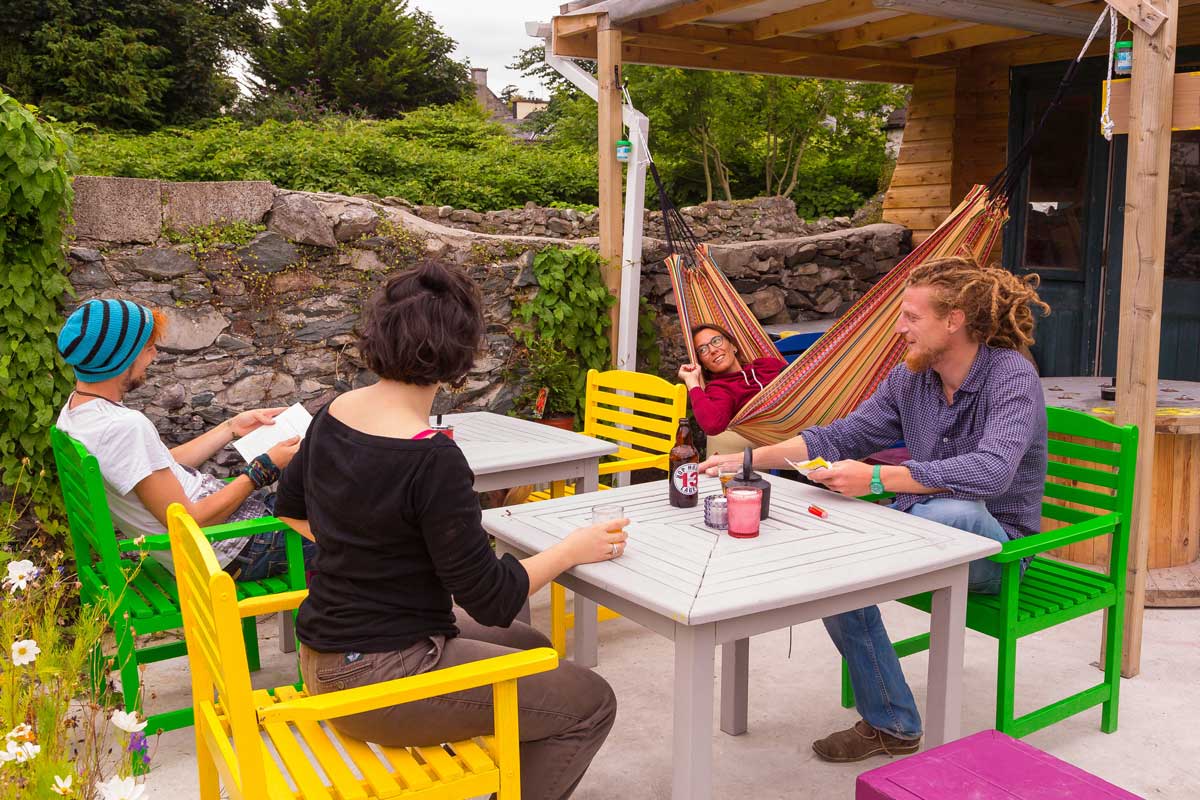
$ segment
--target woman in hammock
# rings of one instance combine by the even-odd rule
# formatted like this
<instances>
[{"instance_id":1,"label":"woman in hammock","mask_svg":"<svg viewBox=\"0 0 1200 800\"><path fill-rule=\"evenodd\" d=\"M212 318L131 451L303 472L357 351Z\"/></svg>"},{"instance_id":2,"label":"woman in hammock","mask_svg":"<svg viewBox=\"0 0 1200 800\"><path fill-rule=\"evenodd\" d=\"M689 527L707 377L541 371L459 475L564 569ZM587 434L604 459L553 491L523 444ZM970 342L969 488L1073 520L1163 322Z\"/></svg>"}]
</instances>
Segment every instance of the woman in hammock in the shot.
<instances>
[{"instance_id":1,"label":"woman in hammock","mask_svg":"<svg viewBox=\"0 0 1200 800\"><path fill-rule=\"evenodd\" d=\"M710 437L724 433L735 415L757 394L779 375L787 365L786 360L770 357L759 358L744 364L740 363L738 344L726 330L714 325L696 325L691 331L695 352L700 363L683 364L677 375L689 389L689 401L699 426ZM703 388L700 384L701 374L707 384Z\"/></svg>"}]
</instances>

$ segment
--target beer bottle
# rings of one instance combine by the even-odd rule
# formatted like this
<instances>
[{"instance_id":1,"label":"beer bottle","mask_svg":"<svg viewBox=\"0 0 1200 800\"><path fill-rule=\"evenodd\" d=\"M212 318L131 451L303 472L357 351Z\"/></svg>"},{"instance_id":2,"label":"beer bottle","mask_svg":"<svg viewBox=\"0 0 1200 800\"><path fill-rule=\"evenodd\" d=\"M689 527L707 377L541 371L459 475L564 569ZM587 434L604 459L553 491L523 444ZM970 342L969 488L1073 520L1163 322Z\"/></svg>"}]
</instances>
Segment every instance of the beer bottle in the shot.
<instances>
[{"instance_id":1,"label":"beer bottle","mask_svg":"<svg viewBox=\"0 0 1200 800\"><path fill-rule=\"evenodd\" d=\"M687 419L680 419L678 425L675 444L669 454L670 483L669 498L671 505L682 508L688 508L697 506L699 477L698 471L699 455L692 441L692 431Z\"/></svg>"}]
</instances>

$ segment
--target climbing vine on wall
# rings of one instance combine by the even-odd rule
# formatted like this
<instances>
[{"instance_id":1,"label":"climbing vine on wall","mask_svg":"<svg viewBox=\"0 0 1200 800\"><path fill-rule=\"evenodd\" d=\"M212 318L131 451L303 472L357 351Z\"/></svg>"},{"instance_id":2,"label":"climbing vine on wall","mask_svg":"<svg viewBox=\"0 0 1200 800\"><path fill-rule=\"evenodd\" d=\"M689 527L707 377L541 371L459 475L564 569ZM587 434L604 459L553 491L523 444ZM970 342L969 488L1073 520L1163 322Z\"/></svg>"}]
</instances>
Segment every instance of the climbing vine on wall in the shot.
<instances>
[{"instance_id":1,"label":"climbing vine on wall","mask_svg":"<svg viewBox=\"0 0 1200 800\"><path fill-rule=\"evenodd\" d=\"M69 175L74 166L69 139L36 115L36 109L0 92L0 482L12 490L23 475L31 480L35 513L45 521L56 493L40 477L51 464L48 430L72 383L55 347L55 337L62 322L59 300L71 291L62 245L72 197Z\"/></svg>"}]
</instances>

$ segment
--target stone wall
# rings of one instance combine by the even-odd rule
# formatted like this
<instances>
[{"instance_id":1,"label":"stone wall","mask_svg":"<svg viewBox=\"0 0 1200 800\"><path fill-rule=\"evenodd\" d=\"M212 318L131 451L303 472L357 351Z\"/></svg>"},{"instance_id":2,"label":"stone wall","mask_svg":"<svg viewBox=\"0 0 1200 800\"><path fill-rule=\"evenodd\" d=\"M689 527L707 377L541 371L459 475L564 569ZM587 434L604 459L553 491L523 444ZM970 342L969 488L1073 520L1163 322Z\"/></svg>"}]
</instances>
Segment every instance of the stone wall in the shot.
<instances>
[{"instance_id":1,"label":"stone wall","mask_svg":"<svg viewBox=\"0 0 1200 800\"><path fill-rule=\"evenodd\" d=\"M126 179L78 178L76 184L74 241L69 257L78 302L93 297L125 297L165 310L170 324L146 384L130 395L130 403L150 415L168 443L182 442L242 409L303 401L312 411L340 392L375 380L359 358L354 331L363 304L387 276L428 255L460 264L480 285L486 304L487 338L485 349L461 391L437 396L436 410L510 410L521 389L522 353L512 334L512 308L537 290L531 267L535 252L564 242L550 237L488 235L437 224L399 207L361 198L282 190L263 183L174 184ZM719 245L713 248L716 259L764 324L834 315L858 297L908 249L907 230L895 225L879 224L798 238ZM673 376L684 350L664 265L665 243L645 238L642 292L658 310L663 374ZM255 226L239 245L197 235L194 228L233 222ZM228 450L217 457L221 468L237 462L237 455ZM163 238L171 228L186 234ZM595 238L578 241L595 247Z\"/></svg>"},{"instance_id":2,"label":"stone wall","mask_svg":"<svg viewBox=\"0 0 1200 800\"><path fill-rule=\"evenodd\" d=\"M688 221L698 239L708 242L723 243L798 237L851 227L849 217L823 218L810 223L797 217L793 200L781 196L740 201L716 201L682 208L681 213ZM531 203L524 208L482 212L445 206L412 206L399 198L384 198L385 203L408 206L412 211L426 220L461 229L490 234L547 236L557 238L580 238L598 235L598 212L585 213L572 209L540 208ZM644 236L665 239L661 212L655 209L645 211Z\"/></svg>"}]
</instances>

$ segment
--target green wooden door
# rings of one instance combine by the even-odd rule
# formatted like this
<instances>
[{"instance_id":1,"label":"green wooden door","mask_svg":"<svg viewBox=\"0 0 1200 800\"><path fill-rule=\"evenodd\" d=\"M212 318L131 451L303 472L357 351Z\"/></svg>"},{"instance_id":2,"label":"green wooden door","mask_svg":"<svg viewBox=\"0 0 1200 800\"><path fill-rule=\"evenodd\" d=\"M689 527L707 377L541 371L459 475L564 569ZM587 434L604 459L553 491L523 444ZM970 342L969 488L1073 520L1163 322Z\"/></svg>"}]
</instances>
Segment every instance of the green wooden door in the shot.
<instances>
[{"instance_id":1,"label":"green wooden door","mask_svg":"<svg viewBox=\"0 0 1200 800\"><path fill-rule=\"evenodd\" d=\"M1099 58L1085 62L1033 146L1031 162L1010 204L1011 220L1005 229L1003 265L1019 274L1037 273L1042 279L1040 295L1052 307L1052 313L1039 321L1033 353L1043 376L1093 374L1097 358L1098 324L1105 258L1103 238L1109 145L1097 131L1101 105L1100 83L1105 65ZM1016 152L1045 111L1068 66L1066 61L1017 69L1012 71L1009 152Z\"/></svg>"}]
</instances>

